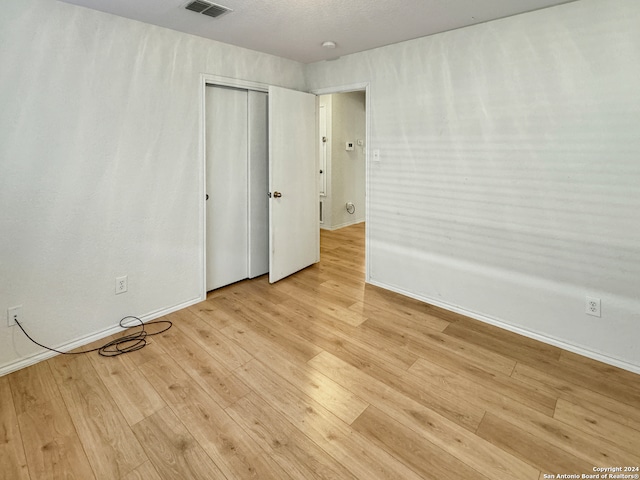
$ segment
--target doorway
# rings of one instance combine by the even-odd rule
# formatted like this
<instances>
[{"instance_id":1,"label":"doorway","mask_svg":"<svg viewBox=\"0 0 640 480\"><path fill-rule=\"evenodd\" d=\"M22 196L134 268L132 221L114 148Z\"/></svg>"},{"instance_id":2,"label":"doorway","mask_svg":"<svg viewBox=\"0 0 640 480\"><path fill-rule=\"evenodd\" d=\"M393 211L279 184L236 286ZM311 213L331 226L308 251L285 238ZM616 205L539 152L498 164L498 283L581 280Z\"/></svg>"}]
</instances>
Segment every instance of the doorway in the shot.
<instances>
[{"instance_id":1,"label":"doorway","mask_svg":"<svg viewBox=\"0 0 640 480\"><path fill-rule=\"evenodd\" d=\"M319 96L324 95L351 92L361 91L365 92L365 139L364 143L365 161L365 180L364 243L365 257L364 261L365 271L365 282L369 282L371 278L370 251L369 252L370 240L370 231L368 225L368 221L370 213L370 177L372 169L378 170L380 166L379 156L373 159L374 163L371 163L370 148L369 143L371 128L371 97L370 84L366 82L362 83L331 87L313 90L312 93Z\"/></svg>"},{"instance_id":2,"label":"doorway","mask_svg":"<svg viewBox=\"0 0 640 480\"><path fill-rule=\"evenodd\" d=\"M319 95L320 193L320 218L322 229L333 230L364 222L366 210L366 91L356 91Z\"/></svg>"}]
</instances>

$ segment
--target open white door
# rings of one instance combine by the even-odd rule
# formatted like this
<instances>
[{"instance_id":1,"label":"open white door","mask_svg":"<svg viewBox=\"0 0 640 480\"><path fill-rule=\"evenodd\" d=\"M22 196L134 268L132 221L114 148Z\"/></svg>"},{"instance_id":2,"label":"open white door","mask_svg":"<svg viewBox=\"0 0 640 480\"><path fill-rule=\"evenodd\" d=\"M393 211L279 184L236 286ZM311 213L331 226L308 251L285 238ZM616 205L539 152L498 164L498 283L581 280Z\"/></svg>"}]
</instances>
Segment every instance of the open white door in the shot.
<instances>
[{"instance_id":1,"label":"open white door","mask_svg":"<svg viewBox=\"0 0 640 480\"><path fill-rule=\"evenodd\" d=\"M316 136L316 95L275 87L269 87L269 238L270 242L269 281L273 283L287 276L319 261L318 166Z\"/></svg>"}]
</instances>

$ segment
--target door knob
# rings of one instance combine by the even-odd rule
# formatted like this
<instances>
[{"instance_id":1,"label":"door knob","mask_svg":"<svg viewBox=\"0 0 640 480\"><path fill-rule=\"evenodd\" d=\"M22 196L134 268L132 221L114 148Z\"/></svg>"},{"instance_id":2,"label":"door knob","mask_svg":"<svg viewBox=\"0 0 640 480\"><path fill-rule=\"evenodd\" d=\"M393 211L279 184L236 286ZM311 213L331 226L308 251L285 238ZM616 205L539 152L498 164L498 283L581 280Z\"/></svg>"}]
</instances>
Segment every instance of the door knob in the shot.
<instances>
[{"instance_id":1,"label":"door knob","mask_svg":"<svg viewBox=\"0 0 640 480\"><path fill-rule=\"evenodd\" d=\"M273 195L275 198L279 198L282 197L282 193L281 193L277 191L275 191Z\"/></svg>"}]
</instances>

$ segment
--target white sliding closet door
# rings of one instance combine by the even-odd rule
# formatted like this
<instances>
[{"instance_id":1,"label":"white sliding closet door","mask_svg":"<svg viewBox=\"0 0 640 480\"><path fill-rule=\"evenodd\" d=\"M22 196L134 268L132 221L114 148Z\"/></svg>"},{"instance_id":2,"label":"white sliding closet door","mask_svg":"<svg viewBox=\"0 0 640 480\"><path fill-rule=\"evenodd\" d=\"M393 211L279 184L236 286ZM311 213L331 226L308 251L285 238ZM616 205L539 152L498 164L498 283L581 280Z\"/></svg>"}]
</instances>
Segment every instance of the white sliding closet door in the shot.
<instances>
[{"instance_id":1,"label":"white sliding closet door","mask_svg":"<svg viewBox=\"0 0 640 480\"><path fill-rule=\"evenodd\" d=\"M207 193L209 197L207 204L207 266L206 270L208 291L248 278L248 128L248 91L212 86L207 86L206 91L206 149Z\"/></svg>"},{"instance_id":2,"label":"white sliding closet door","mask_svg":"<svg viewBox=\"0 0 640 480\"><path fill-rule=\"evenodd\" d=\"M274 282L319 260L319 227L317 215L318 184L316 147L316 99L314 95L270 86L269 93L217 86L207 86L205 95L207 204L206 234L207 242L206 259L207 291L269 272L269 281Z\"/></svg>"}]
</instances>

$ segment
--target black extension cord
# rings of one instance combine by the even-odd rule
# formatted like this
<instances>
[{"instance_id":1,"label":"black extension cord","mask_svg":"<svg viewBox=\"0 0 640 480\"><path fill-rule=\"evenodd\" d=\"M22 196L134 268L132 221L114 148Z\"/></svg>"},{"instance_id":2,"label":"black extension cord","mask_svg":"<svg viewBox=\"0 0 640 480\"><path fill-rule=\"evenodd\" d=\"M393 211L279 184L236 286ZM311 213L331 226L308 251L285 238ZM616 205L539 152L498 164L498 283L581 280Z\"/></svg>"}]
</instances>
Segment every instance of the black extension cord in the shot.
<instances>
[{"instance_id":1,"label":"black extension cord","mask_svg":"<svg viewBox=\"0 0 640 480\"><path fill-rule=\"evenodd\" d=\"M98 351L99 355L107 357L111 357L133 352L141 349L147 345L146 337L154 336L169 330L172 326L172 322L168 320L159 320L151 321L146 323L137 317L133 316L126 316L120 320L119 324L124 330L141 327L141 331L127 335L121 337L111 341L102 346L93 349L76 352L63 352L46 346L34 340L16 319L16 323L28 339L35 344L41 347L54 352L65 355L76 355L89 353ZM157 332L149 333L145 330L145 326L153 324L165 324L167 326ZM130 325L123 325L126 320L136 320L140 324Z\"/></svg>"}]
</instances>

